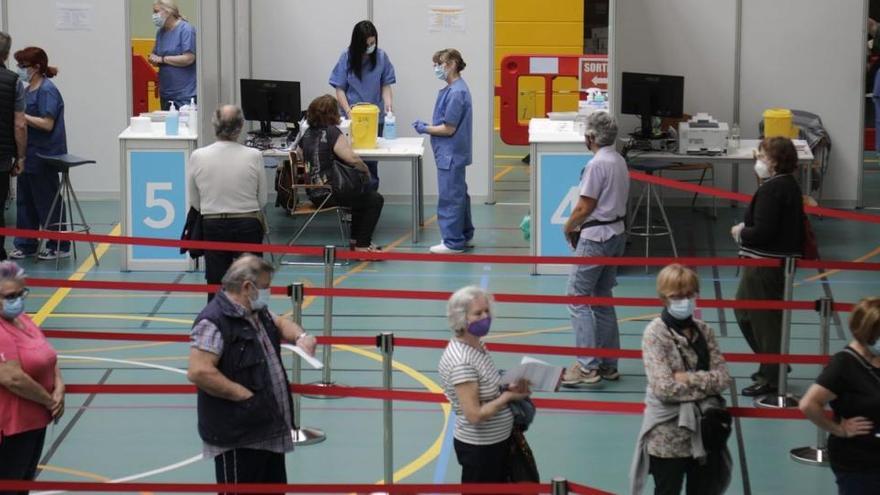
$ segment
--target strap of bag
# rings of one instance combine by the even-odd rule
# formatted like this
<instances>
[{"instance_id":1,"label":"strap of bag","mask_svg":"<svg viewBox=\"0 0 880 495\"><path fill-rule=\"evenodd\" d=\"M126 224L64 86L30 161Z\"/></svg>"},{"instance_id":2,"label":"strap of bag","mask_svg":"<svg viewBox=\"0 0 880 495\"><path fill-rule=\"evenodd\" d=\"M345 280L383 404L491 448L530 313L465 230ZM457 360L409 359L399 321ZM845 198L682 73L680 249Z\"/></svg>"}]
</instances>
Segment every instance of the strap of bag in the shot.
<instances>
[{"instance_id":1,"label":"strap of bag","mask_svg":"<svg viewBox=\"0 0 880 495\"><path fill-rule=\"evenodd\" d=\"M862 366L870 376L880 383L880 377L875 373L872 365L862 356L857 352L850 347L846 347L844 351L853 356Z\"/></svg>"}]
</instances>

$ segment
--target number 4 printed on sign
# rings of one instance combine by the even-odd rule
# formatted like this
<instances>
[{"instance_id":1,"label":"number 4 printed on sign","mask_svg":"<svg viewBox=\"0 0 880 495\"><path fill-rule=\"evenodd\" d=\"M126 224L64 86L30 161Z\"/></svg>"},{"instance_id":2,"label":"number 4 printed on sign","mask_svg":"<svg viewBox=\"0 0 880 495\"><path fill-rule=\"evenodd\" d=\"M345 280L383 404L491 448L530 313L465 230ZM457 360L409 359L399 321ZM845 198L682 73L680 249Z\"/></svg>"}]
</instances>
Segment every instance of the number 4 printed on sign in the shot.
<instances>
[{"instance_id":1,"label":"number 4 printed on sign","mask_svg":"<svg viewBox=\"0 0 880 495\"><path fill-rule=\"evenodd\" d=\"M577 186L570 188L568 194L563 199L554 212L550 219L551 224L564 225L567 221L571 212L577 204L579 197L579 188Z\"/></svg>"}]
</instances>

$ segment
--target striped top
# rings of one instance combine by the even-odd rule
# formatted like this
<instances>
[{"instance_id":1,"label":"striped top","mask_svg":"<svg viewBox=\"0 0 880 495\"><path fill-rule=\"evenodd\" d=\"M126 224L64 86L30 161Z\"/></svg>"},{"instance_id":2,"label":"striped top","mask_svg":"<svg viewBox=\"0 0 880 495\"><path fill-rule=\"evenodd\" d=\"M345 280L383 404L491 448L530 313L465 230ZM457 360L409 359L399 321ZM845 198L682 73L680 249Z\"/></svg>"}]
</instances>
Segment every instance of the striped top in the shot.
<instances>
[{"instance_id":1,"label":"striped top","mask_svg":"<svg viewBox=\"0 0 880 495\"><path fill-rule=\"evenodd\" d=\"M493 400L500 396L501 377L493 361L483 345L478 349L452 338L439 361L438 370L444 388L444 392L451 404L456 415L456 422L454 430L454 437L462 442L475 445L488 445L498 443L508 439L513 428L513 416L510 408L506 405L492 417L478 424L471 424L464 415L456 393L455 386L463 383L478 382L480 404L484 404Z\"/></svg>"}]
</instances>

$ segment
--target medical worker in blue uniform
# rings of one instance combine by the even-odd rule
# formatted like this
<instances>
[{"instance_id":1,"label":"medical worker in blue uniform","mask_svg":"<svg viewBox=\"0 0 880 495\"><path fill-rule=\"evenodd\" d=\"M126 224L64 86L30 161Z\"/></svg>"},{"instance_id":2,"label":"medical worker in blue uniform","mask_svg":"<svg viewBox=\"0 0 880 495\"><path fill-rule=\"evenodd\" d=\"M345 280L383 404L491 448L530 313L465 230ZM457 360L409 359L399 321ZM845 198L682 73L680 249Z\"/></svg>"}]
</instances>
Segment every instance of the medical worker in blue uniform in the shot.
<instances>
[{"instance_id":1,"label":"medical worker in blue uniform","mask_svg":"<svg viewBox=\"0 0 880 495\"><path fill-rule=\"evenodd\" d=\"M67 153L67 149L63 99L59 90L51 80L59 71L48 65L48 56L42 48L28 47L14 54L20 78L26 86L25 111L28 133L24 172L17 176L16 190L17 228L36 230L46 223L65 222L65 214L61 202L57 203L54 210L49 211L60 186L59 172L37 155L59 155ZM8 254L11 259L20 259L36 255L39 259L50 260L58 257L65 258L69 256L69 242L65 241L59 246L57 241L49 240L43 252L37 253L38 240L31 238L15 238L13 251Z\"/></svg>"},{"instance_id":2,"label":"medical worker in blue uniform","mask_svg":"<svg viewBox=\"0 0 880 495\"><path fill-rule=\"evenodd\" d=\"M431 135L431 144L437 167L439 196L437 213L442 242L430 248L431 253L445 254L460 253L471 247L474 230L471 217L470 198L467 191L466 167L472 163L473 128L472 119L472 99L467 85L459 74L466 66L459 51L454 49L444 49L433 55L435 77L448 83L439 93L435 105L431 123L417 121L412 124L418 133Z\"/></svg>"},{"instance_id":3,"label":"medical worker in blue uniform","mask_svg":"<svg viewBox=\"0 0 880 495\"><path fill-rule=\"evenodd\" d=\"M342 53L329 78L329 84L335 88L337 100L345 117L350 118L351 107L358 103L373 103L380 109L379 124L379 136L382 135L385 114L393 112L393 96L391 87L396 81L395 70L386 52L378 47L378 35L376 27L372 22L365 20L359 22L354 26L349 47ZM365 161L372 176L368 187L373 190L377 190L379 185L377 162Z\"/></svg>"},{"instance_id":4,"label":"medical worker in blue uniform","mask_svg":"<svg viewBox=\"0 0 880 495\"><path fill-rule=\"evenodd\" d=\"M196 29L181 14L175 0L156 0L153 5L152 20L157 29L155 46L148 61L159 69L159 91L162 110L168 110L172 100L178 109L197 97L196 35Z\"/></svg>"}]
</instances>

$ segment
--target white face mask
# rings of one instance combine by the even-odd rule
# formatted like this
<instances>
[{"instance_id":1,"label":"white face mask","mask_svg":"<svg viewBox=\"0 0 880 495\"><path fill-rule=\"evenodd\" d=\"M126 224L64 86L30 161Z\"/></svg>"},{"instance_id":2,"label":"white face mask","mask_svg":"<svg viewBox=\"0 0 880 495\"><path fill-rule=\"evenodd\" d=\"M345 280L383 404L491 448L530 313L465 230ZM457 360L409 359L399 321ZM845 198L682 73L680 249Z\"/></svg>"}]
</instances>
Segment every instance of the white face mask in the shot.
<instances>
[{"instance_id":1,"label":"white face mask","mask_svg":"<svg viewBox=\"0 0 880 495\"><path fill-rule=\"evenodd\" d=\"M763 160L759 158L756 161L754 167L755 172L760 179L766 179L771 177L772 173L769 165Z\"/></svg>"},{"instance_id":2,"label":"white face mask","mask_svg":"<svg viewBox=\"0 0 880 495\"><path fill-rule=\"evenodd\" d=\"M369 55L373 54L375 52L376 48L376 44L368 44L366 48L366 54Z\"/></svg>"},{"instance_id":3,"label":"white face mask","mask_svg":"<svg viewBox=\"0 0 880 495\"><path fill-rule=\"evenodd\" d=\"M693 315L696 307L696 297L691 298L675 299L669 299L667 310L672 317L678 320L685 320Z\"/></svg>"}]
</instances>

